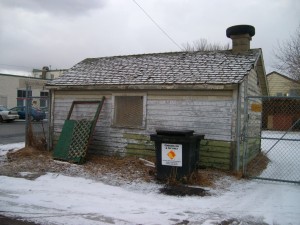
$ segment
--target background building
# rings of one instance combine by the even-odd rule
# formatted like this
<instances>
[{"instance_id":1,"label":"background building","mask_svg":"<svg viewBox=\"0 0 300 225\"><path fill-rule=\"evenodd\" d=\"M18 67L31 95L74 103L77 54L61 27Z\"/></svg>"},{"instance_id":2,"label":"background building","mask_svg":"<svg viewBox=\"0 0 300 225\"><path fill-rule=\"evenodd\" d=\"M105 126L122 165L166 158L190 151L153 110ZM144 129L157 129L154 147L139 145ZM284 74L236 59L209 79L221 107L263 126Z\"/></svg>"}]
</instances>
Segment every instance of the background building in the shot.
<instances>
[{"instance_id":1,"label":"background building","mask_svg":"<svg viewBox=\"0 0 300 225\"><path fill-rule=\"evenodd\" d=\"M270 96L300 96L300 82L281 74L275 71L272 72L268 74L267 73L267 78L269 86L269 90Z\"/></svg>"},{"instance_id":2,"label":"background building","mask_svg":"<svg viewBox=\"0 0 300 225\"><path fill-rule=\"evenodd\" d=\"M62 75L65 70L63 69L55 70L51 70L45 66L41 70L37 69L33 69L32 76L22 76L10 74L0 74L0 105L6 106L10 108L17 106L25 106L26 90L27 85L29 89L29 95L38 99L35 106L43 108L48 107L48 103L44 99L48 97L48 90L44 90L45 83L49 80L54 79Z\"/></svg>"},{"instance_id":3,"label":"background building","mask_svg":"<svg viewBox=\"0 0 300 225\"><path fill-rule=\"evenodd\" d=\"M10 108L17 106L25 106L26 90L27 84L29 89L29 96L39 97L43 96L44 97L48 97L48 91L44 90L44 86L47 80L45 79L36 78L23 76L19 76L6 74L0 74L0 105L6 106ZM38 106L43 107L47 107L43 102L38 102Z\"/></svg>"},{"instance_id":4,"label":"background building","mask_svg":"<svg viewBox=\"0 0 300 225\"><path fill-rule=\"evenodd\" d=\"M67 69L58 69L52 70L47 66L45 66L41 69L33 69L32 73L33 77L37 78L48 79L52 79L50 80L57 78L63 74L66 70Z\"/></svg>"}]
</instances>

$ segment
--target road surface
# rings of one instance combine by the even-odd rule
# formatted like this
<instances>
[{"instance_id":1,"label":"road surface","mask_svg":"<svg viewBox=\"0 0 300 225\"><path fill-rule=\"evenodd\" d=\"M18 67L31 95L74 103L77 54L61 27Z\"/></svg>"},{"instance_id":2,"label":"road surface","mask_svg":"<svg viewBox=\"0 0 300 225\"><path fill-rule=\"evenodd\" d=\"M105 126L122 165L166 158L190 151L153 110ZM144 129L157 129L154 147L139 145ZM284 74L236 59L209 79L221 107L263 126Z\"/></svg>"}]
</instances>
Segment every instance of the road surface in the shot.
<instances>
[{"instance_id":1,"label":"road surface","mask_svg":"<svg viewBox=\"0 0 300 225\"><path fill-rule=\"evenodd\" d=\"M16 120L18 121L8 122L4 122L0 123L0 145L7 144L23 142L25 142L25 130L26 124L25 120ZM34 133L35 134L44 135L44 131L46 134L47 130L47 121L42 121L44 122L32 122L32 126Z\"/></svg>"}]
</instances>

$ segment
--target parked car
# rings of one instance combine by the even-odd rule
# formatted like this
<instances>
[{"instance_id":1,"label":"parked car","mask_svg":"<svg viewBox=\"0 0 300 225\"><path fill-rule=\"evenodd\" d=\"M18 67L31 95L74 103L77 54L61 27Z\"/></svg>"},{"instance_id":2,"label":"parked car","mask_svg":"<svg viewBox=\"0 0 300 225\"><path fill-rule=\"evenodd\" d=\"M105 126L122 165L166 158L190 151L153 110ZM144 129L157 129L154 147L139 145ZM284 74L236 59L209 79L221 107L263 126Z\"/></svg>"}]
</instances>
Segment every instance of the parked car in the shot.
<instances>
[{"instance_id":1,"label":"parked car","mask_svg":"<svg viewBox=\"0 0 300 225\"><path fill-rule=\"evenodd\" d=\"M49 112L48 109L49 111L48 107L44 107L42 108L41 106L41 110L45 112L46 116L46 119L48 119Z\"/></svg>"},{"instance_id":2,"label":"parked car","mask_svg":"<svg viewBox=\"0 0 300 225\"><path fill-rule=\"evenodd\" d=\"M38 121L42 120L46 118L46 116L45 112L37 108L33 107L31 109L31 121ZM18 106L13 108L10 110L17 111L18 114L20 119L25 119L26 115L26 107L24 106Z\"/></svg>"},{"instance_id":3,"label":"parked car","mask_svg":"<svg viewBox=\"0 0 300 225\"><path fill-rule=\"evenodd\" d=\"M17 112L12 110L7 109L5 106L1 105L0 106L0 122L4 121L8 121L9 122L19 118L19 116Z\"/></svg>"}]
</instances>

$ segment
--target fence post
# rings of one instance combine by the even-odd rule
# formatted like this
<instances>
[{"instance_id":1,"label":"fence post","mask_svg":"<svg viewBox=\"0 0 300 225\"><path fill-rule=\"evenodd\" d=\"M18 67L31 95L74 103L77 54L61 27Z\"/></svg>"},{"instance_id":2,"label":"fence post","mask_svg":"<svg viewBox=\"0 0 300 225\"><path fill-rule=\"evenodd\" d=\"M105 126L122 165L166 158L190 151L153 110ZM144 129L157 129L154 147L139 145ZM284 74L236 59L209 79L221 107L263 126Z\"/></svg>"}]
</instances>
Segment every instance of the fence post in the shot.
<instances>
[{"instance_id":1,"label":"fence post","mask_svg":"<svg viewBox=\"0 0 300 225\"><path fill-rule=\"evenodd\" d=\"M245 97L244 102L244 123L243 140L243 175L246 175L246 167L247 145L247 141L248 123L249 118L248 111L248 97Z\"/></svg>"},{"instance_id":2,"label":"fence post","mask_svg":"<svg viewBox=\"0 0 300 225\"><path fill-rule=\"evenodd\" d=\"M31 110L31 106L30 102L31 103L29 94L30 88L29 84L30 83L26 82L26 99L25 116L25 146L28 147L29 143L29 130Z\"/></svg>"}]
</instances>

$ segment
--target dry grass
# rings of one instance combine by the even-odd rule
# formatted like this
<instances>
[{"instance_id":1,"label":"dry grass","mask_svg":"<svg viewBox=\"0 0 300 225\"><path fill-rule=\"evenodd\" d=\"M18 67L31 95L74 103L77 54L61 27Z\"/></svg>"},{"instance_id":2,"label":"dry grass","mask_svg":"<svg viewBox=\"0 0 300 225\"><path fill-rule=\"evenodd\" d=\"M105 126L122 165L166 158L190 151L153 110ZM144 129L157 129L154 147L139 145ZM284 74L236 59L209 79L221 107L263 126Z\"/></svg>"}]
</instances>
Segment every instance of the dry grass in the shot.
<instances>
[{"instance_id":1,"label":"dry grass","mask_svg":"<svg viewBox=\"0 0 300 225\"><path fill-rule=\"evenodd\" d=\"M38 156L43 155L45 157L50 157L50 153L48 151L42 150L37 149L39 148L31 147L25 147L15 152L8 152L7 155L8 160L12 161L13 160L18 160L22 159L25 160L29 158L34 158Z\"/></svg>"},{"instance_id":2,"label":"dry grass","mask_svg":"<svg viewBox=\"0 0 300 225\"><path fill-rule=\"evenodd\" d=\"M156 182L156 169L145 165L138 157L131 156L123 157L112 156L88 155L85 165L76 165L68 163L62 163L52 159L52 155L50 152L32 147L27 147L15 152L7 154L8 162L3 165L0 164L0 174L11 176L17 176L16 174L24 171L33 172L40 174L44 174L46 172L56 172L72 176L81 176L98 180L104 177L113 177L113 179L128 182L138 181L151 182ZM183 182L184 184L205 187L214 187L217 180L225 176L231 176L231 173L222 171L210 169L201 169L194 172L187 178ZM151 162L155 162L155 157L145 158ZM168 182L169 185L175 185L179 184L177 180L176 182Z\"/></svg>"},{"instance_id":3,"label":"dry grass","mask_svg":"<svg viewBox=\"0 0 300 225\"><path fill-rule=\"evenodd\" d=\"M266 169L270 161L268 157L264 154L262 153L260 153L248 163L247 168L247 175L250 176L257 176L262 173L262 171Z\"/></svg>"},{"instance_id":4,"label":"dry grass","mask_svg":"<svg viewBox=\"0 0 300 225\"><path fill-rule=\"evenodd\" d=\"M34 134L31 122L28 126L27 139L27 147L32 147L36 149L42 150L46 150L47 146L46 137L44 136L38 136L34 135ZM43 127L43 124L42 125Z\"/></svg>"},{"instance_id":5,"label":"dry grass","mask_svg":"<svg viewBox=\"0 0 300 225\"><path fill-rule=\"evenodd\" d=\"M108 173L117 174L120 178L132 180L137 179L141 179L147 182L153 180L153 176L155 172L155 168L145 166L143 162L138 159L138 157L130 156L125 157L111 156L89 155L85 164L81 165L85 168L84 169L92 173L99 173L106 174ZM150 158L149 160L154 160Z\"/></svg>"}]
</instances>

